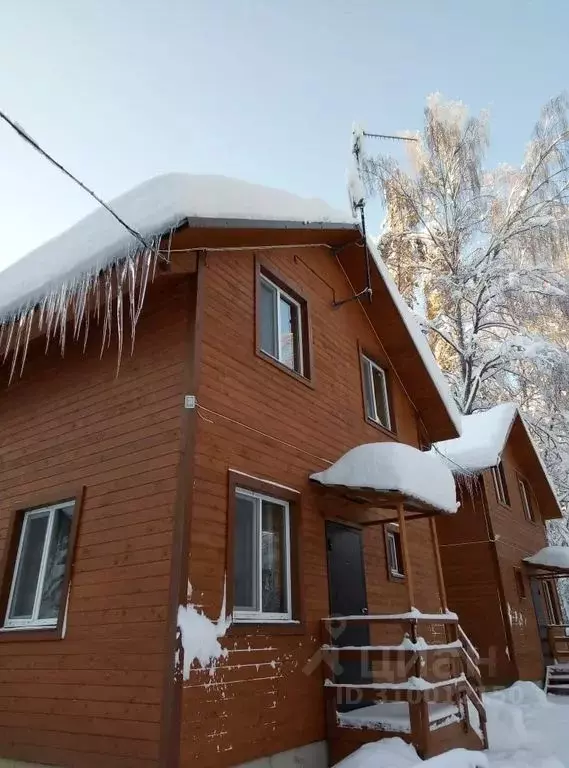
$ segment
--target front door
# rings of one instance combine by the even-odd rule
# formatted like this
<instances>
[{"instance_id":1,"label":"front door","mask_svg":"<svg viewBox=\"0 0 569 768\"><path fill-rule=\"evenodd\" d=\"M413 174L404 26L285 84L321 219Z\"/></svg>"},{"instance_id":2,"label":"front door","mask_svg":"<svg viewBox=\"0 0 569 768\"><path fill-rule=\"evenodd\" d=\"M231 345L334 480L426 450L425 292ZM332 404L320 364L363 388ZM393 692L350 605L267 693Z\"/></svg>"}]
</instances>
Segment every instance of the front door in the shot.
<instances>
[{"instance_id":1,"label":"front door","mask_svg":"<svg viewBox=\"0 0 569 768\"><path fill-rule=\"evenodd\" d=\"M367 600L361 531L338 523L326 522L326 531L329 590L330 616L358 616L367 614ZM340 646L369 646L370 642L369 624L365 623L339 622L333 626L334 644ZM343 661L336 673L336 683L353 684L372 681L369 669L364 667L363 661L355 658Z\"/></svg>"},{"instance_id":2,"label":"front door","mask_svg":"<svg viewBox=\"0 0 569 768\"><path fill-rule=\"evenodd\" d=\"M549 619L543 589L545 585L537 579L530 579L532 597L538 625L543 658L545 667L554 663L548 635L548 629Z\"/></svg>"}]
</instances>

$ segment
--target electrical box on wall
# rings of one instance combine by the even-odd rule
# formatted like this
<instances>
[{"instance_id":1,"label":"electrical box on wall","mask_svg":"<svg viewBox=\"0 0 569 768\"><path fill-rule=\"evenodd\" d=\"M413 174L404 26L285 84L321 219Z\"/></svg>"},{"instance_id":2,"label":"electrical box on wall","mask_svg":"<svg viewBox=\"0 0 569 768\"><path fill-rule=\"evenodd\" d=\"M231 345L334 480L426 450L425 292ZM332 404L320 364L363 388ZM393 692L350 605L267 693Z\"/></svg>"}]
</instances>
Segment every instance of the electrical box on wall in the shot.
<instances>
[{"instance_id":1,"label":"electrical box on wall","mask_svg":"<svg viewBox=\"0 0 569 768\"><path fill-rule=\"evenodd\" d=\"M184 405L185 409L195 409L197 403L196 398L196 396L192 395L186 395L184 401Z\"/></svg>"}]
</instances>

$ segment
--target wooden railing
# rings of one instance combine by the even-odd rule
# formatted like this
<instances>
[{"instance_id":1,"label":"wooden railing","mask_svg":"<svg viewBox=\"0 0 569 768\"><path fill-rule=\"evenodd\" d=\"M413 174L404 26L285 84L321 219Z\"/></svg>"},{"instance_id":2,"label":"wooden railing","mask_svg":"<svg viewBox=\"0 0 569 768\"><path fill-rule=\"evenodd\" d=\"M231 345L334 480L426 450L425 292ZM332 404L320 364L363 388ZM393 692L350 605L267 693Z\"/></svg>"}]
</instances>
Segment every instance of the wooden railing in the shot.
<instances>
[{"instance_id":1,"label":"wooden railing","mask_svg":"<svg viewBox=\"0 0 569 768\"><path fill-rule=\"evenodd\" d=\"M557 663L569 663L569 625L563 625L551 625L547 627L548 638L551 654Z\"/></svg>"},{"instance_id":2,"label":"wooden railing","mask_svg":"<svg viewBox=\"0 0 569 768\"><path fill-rule=\"evenodd\" d=\"M487 748L486 714L482 700L482 681L477 664L479 655L460 627L455 614L422 614L414 613L388 616L376 615L330 618L323 621L323 643L322 651L326 674L325 689L329 736L338 736L345 718L337 710L356 702L360 705L384 702L406 702L408 706L409 726L413 743L423 755L428 754L432 722L428 704L447 703L456 705L456 717L445 717L448 723L462 721L465 732L470 729L469 701L477 712L483 744ZM391 641L399 628L399 643L381 644L373 640L366 646L341 646L342 627L355 624L368 625L371 634L374 630L391 630ZM360 670L370 670L370 675L355 683L338 681L337 670L343 661L360 659ZM426 630L430 630L429 643L422 636ZM381 661L381 670L376 668ZM439 722L436 727L445 726Z\"/></svg>"}]
</instances>

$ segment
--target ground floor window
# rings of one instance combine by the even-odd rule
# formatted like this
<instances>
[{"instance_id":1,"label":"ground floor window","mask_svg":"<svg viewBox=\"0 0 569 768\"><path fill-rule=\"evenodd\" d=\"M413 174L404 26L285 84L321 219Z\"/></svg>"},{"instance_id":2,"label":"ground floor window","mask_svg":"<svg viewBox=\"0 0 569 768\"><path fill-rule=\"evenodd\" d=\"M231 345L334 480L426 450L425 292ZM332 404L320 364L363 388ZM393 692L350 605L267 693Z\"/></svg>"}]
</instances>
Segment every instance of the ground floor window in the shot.
<instances>
[{"instance_id":1,"label":"ground floor window","mask_svg":"<svg viewBox=\"0 0 569 768\"><path fill-rule=\"evenodd\" d=\"M235 490L235 505L233 539L233 615L235 620L292 620L291 591L291 532L290 505L288 501L238 486Z\"/></svg>"},{"instance_id":2,"label":"ground floor window","mask_svg":"<svg viewBox=\"0 0 569 768\"><path fill-rule=\"evenodd\" d=\"M398 524L389 524L385 530L386 552L387 557L388 573L389 577L395 579L401 579L405 578L405 574L400 533Z\"/></svg>"},{"instance_id":3,"label":"ground floor window","mask_svg":"<svg viewBox=\"0 0 569 768\"><path fill-rule=\"evenodd\" d=\"M74 500L66 502L25 511L22 518L16 555L11 576L11 582L4 622L5 628L46 628L53 627L57 624L62 604L66 597L64 593L73 515L75 504Z\"/></svg>"}]
</instances>

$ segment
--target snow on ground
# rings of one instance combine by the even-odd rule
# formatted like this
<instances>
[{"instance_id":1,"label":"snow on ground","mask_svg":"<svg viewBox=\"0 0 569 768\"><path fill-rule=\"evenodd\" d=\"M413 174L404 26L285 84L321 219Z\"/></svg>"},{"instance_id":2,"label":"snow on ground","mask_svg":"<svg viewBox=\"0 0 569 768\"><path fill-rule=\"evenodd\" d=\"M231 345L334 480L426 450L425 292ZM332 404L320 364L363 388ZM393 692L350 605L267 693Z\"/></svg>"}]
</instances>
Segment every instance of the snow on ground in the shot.
<instances>
[{"instance_id":1,"label":"snow on ground","mask_svg":"<svg viewBox=\"0 0 569 768\"><path fill-rule=\"evenodd\" d=\"M402 493L448 513L454 513L457 509L456 488L453 475L441 459L435 456L421 451L409 445L396 443L368 443L351 449L326 470L311 475L311 479L327 486L341 486L356 489L370 489L380 492L393 491Z\"/></svg>"},{"instance_id":2,"label":"snow on ground","mask_svg":"<svg viewBox=\"0 0 569 768\"><path fill-rule=\"evenodd\" d=\"M533 683L520 681L504 691L484 695L488 719L489 749L483 753L456 749L434 758L424 761L418 757L415 750L398 738L367 744L338 764L335 768L569 768L569 697L547 696Z\"/></svg>"}]
</instances>

